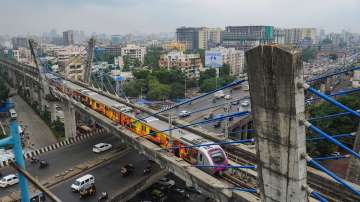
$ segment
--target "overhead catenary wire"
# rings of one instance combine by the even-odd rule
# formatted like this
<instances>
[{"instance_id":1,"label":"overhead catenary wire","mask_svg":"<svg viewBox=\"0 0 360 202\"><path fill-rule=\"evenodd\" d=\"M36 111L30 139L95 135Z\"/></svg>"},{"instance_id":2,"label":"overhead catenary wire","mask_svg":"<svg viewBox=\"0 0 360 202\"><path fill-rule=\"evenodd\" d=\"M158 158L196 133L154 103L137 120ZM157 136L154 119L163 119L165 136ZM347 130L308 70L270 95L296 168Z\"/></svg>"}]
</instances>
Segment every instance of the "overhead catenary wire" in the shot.
<instances>
[{"instance_id":1,"label":"overhead catenary wire","mask_svg":"<svg viewBox=\"0 0 360 202\"><path fill-rule=\"evenodd\" d=\"M312 159L317 161L330 160L336 160L350 157L350 155L333 155L333 156L317 157L312 157Z\"/></svg>"},{"instance_id":2,"label":"overhead catenary wire","mask_svg":"<svg viewBox=\"0 0 360 202\"><path fill-rule=\"evenodd\" d=\"M341 112L339 113L331 114L323 116L316 117L312 117L307 120L309 121L314 121L333 118L340 116L352 115L352 113L348 112ZM359 112L359 109L355 110Z\"/></svg>"},{"instance_id":3,"label":"overhead catenary wire","mask_svg":"<svg viewBox=\"0 0 360 202\"><path fill-rule=\"evenodd\" d=\"M159 131L155 131L145 135L138 137L145 137L150 135L154 135L158 133L161 133L171 131L176 129L180 129L195 125L198 125L212 122L222 120L226 118L235 117L243 116L249 114L248 110L243 112L240 112L232 113L228 115L226 115L216 118L203 121L198 122L185 125L181 126L174 126L174 127Z\"/></svg>"},{"instance_id":4,"label":"overhead catenary wire","mask_svg":"<svg viewBox=\"0 0 360 202\"><path fill-rule=\"evenodd\" d=\"M199 144L195 145L185 146L181 146L165 148L161 148L161 150L175 149L186 148L192 148L208 146L217 145L223 145L238 144L249 143L253 143L255 141L252 137L251 139L238 140L232 141L228 141L212 143Z\"/></svg>"},{"instance_id":5,"label":"overhead catenary wire","mask_svg":"<svg viewBox=\"0 0 360 202\"><path fill-rule=\"evenodd\" d=\"M340 134L331 136L333 138L337 138L335 139L342 138L351 137L355 137L355 132L353 133ZM306 141L313 141L322 140L326 140L326 138L324 137L317 137L313 138L307 138Z\"/></svg>"},{"instance_id":6,"label":"overhead catenary wire","mask_svg":"<svg viewBox=\"0 0 360 202\"><path fill-rule=\"evenodd\" d=\"M356 67L350 68L345 70L337 71L333 73L328 74L318 77L307 80L306 82L308 82L308 83L320 80L333 76L349 72L349 71L353 71L358 70L360 69L360 66L358 66Z\"/></svg>"},{"instance_id":7,"label":"overhead catenary wire","mask_svg":"<svg viewBox=\"0 0 360 202\"><path fill-rule=\"evenodd\" d=\"M304 123L306 127L307 127L313 131L319 134L325 138L329 141L343 149L354 156L355 157L359 159L360 159L360 154L354 151L346 146L342 143L337 140L324 132L315 126L310 123L311 122L305 121Z\"/></svg>"},{"instance_id":8,"label":"overhead catenary wire","mask_svg":"<svg viewBox=\"0 0 360 202\"><path fill-rule=\"evenodd\" d=\"M334 99L326 95L311 87L307 84L305 84L307 83L303 84L303 87L310 92L320 97L328 102L341 109L351 113L353 115L359 118L360 118L360 113L354 110L353 110L337 101Z\"/></svg>"},{"instance_id":9,"label":"overhead catenary wire","mask_svg":"<svg viewBox=\"0 0 360 202\"><path fill-rule=\"evenodd\" d=\"M312 165L318 169L322 171L331 177L336 181L348 189L352 192L356 194L358 196L360 196L360 192L353 187L345 181L330 171L326 169L326 168L322 166L314 160L309 156L307 154L304 156L307 162Z\"/></svg>"}]
</instances>

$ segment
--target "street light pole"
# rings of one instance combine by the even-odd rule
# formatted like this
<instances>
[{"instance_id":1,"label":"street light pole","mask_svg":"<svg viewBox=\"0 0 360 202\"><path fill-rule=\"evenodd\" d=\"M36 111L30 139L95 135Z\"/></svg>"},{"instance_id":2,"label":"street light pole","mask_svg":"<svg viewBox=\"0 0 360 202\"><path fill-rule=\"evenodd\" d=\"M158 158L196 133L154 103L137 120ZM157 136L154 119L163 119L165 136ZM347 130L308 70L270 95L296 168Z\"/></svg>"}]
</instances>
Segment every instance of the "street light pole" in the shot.
<instances>
[{"instance_id":1,"label":"street light pole","mask_svg":"<svg viewBox=\"0 0 360 202\"><path fill-rule=\"evenodd\" d=\"M184 81L185 79L185 83L184 90L185 88L184 93L184 97L186 100L186 76L185 74L185 78Z\"/></svg>"},{"instance_id":2,"label":"street light pole","mask_svg":"<svg viewBox=\"0 0 360 202\"><path fill-rule=\"evenodd\" d=\"M229 139L229 134L228 130L229 124L229 118L226 118L225 121L225 138L228 139ZM230 105L230 101L226 106L227 117L228 115L229 117Z\"/></svg>"}]
</instances>

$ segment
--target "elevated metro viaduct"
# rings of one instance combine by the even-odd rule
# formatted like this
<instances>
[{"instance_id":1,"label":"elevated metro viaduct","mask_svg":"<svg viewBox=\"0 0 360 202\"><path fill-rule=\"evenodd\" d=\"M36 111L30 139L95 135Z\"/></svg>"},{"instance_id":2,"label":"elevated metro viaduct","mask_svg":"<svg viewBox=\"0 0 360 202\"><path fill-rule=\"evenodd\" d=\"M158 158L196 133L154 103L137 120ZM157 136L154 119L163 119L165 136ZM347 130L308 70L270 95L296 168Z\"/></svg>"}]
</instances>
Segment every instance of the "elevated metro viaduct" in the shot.
<instances>
[{"instance_id":1,"label":"elevated metro viaduct","mask_svg":"<svg viewBox=\"0 0 360 202\"><path fill-rule=\"evenodd\" d=\"M163 154L156 152L156 148L153 148L149 142L145 141L139 144L132 138L128 131L123 131L119 128L115 127L112 123L107 123L102 117L97 114L91 114L95 119L111 131L116 132L116 134L122 133L123 141L127 141L136 146L136 148L150 155L149 157L159 163L172 172L173 172L189 183L197 184L206 188L205 191L210 192L211 197L222 200L222 201L227 200L232 197L242 201L248 201L259 200L251 194L236 192L232 193L228 190L219 191L219 187L208 187L207 183L203 180L207 178L200 172L199 176L193 176L192 173L198 173L199 171L193 168L190 173L188 168L184 169L183 164L184 162L177 164L178 159L172 159L167 154ZM0 61L2 76L5 71L14 73L7 73L11 80L15 81L19 79L27 79L33 83L32 85L38 89L41 89L39 82L38 70L33 67L12 62L6 60L0 59ZM308 178L310 182L312 178L314 182L309 185L313 184L314 188L318 188L321 191L325 190L339 193L336 195L342 195L351 198L351 193L339 186L333 181L327 177L325 177L322 173L311 168L308 168ZM248 159L253 162L256 162L255 152L241 145L235 147L241 148L242 154L246 155ZM190 130L205 137L214 141L220 141L223 139L219 139L215 136L210 135L208 132L190 127ZM90 114L94 112L88 111L80 106L75 105L78 103L71 103L69 106ZM153 115L154 111L141 107L130 104L132 106ZM130 105L121 99L111 95L107 95L110 97L124 103ZM181 121L176 120L174 124L179 125L186 125ZM165 120L168 119L161 115L157 115L158 118ZM217 197L213 194L218 192ZM335 186L337 190L332 190ZM234 195L239 195L238 197L234 197ZM38 96L43 98L46 96ZM37 93L34 90L33 93Z\"/></svg>"}]
</instances>

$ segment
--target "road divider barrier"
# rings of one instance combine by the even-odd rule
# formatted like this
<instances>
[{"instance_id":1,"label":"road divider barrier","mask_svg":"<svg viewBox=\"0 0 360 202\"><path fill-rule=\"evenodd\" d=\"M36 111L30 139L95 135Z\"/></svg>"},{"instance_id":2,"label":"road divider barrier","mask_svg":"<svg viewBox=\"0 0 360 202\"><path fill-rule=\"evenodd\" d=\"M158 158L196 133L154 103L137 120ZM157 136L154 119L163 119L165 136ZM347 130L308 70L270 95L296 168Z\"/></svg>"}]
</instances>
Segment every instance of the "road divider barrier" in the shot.
<instances>
[{"instance_id":1,"label":"road divider barrier","mask_svg":"<svg viewBox=\"0 0 360 202\"><path fill-rule=\"evenodd\" d=\"M25 159L29 159L35 156L37 156L44 153L55 150L68 145L74 144L81 141L96 135L103 135L107 134L107 133L106 129L98 129L87 133L83 133L76 136L77 137L67 139L60 142L55 143L44 147L39 149L34 150L32 151L24 152L24 157ZM9 162L14 162L14 158L10 158L10 159L4 161L0 161L0 168L8 166L11 163Z\"/></svg>"}]
</instances>

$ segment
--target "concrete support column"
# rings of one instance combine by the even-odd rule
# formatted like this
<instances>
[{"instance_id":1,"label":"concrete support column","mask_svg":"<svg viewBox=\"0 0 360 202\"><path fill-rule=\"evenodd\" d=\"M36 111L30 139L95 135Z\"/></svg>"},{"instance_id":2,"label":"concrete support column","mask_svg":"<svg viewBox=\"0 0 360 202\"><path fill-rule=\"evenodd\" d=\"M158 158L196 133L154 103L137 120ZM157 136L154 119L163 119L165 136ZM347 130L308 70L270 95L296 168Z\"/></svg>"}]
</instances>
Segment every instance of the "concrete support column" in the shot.
<instances>
[{"instance_id":1,"label":"concrete support column","mask_svg":"<svg viewBox=\"0 0 360 202\"><path fill-rule=\"evenodd\" d=\"M57 102L50 102L50 110L51 118L51 122L53 122L57 120L56 114L56 110Z\"/></svg>"},{"instance_id":2,"label":"concrete support column","mask_svg":"<svg viewBox=\"0 0 360 202\"><path fill-rule=\"evenodd\" d=\"M351 156L348 167L347 172L346 178L347 180L357 184L360 185L360 160L352 156ZM357 131L355 140L353 150L358 153L360 152L360 123Z\"/></svg>"},{"instance_id":3,"label":"concrete support column","mask_svg":"<svg viewBox=\"0 0 360 202\"><path fill-rule=\"evenodd\" d=\"M304 92L303 88L298 88L297 84L303 82L303 70L301 54L297 52L283 49L276 46L266 45L254 48L246 52L246 59L248 70L252 112L256 134L256 143L258 174L258 187L260 190L262 201L269 202L269 201L294 202L307 201L307 192L303 188L306 184L306 162L302 155L306 153L305 138L305 126L299 123L304 119Z\"/></svg>"},{"instance_id":4,"label":"concrete support column","mask_svg":"<svg viewBox=\"0 0 360 202\"><path fill-rule=\"evenodd\" d=\"M76 136L76 123L75 110L71 103L69 101L65 100L63 101L64 105L63 109L64 111L64 122L65 132L65 136L67 139Z\"/></svg>"}]
</instances>

